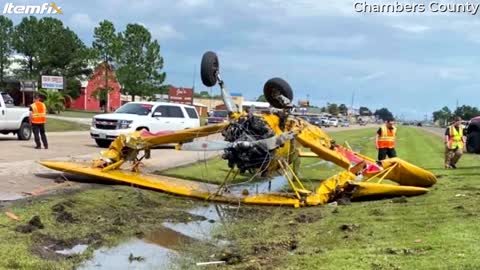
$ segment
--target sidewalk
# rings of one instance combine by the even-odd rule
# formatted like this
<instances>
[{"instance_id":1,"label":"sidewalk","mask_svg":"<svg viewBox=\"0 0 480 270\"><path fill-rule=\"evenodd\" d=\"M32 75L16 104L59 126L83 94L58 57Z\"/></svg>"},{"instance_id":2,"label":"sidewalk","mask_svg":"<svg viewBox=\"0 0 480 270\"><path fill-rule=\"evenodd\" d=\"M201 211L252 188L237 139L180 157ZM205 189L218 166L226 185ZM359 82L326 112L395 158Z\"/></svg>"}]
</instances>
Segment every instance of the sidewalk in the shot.
<instances>
[{"instance_id":1,"label":"sidewalk","mask_svg":"<svg viewBox=\"0 0 480 270\"><path fill-rule=\"evenodd\" d=\"M67 121L74 122L82 124L90 125L92 122L92 118L82 118L70 117L60 116L48 114L47 116L47 120L48 118L53 119L55 119Z\"/></svg>"}]
</instances>

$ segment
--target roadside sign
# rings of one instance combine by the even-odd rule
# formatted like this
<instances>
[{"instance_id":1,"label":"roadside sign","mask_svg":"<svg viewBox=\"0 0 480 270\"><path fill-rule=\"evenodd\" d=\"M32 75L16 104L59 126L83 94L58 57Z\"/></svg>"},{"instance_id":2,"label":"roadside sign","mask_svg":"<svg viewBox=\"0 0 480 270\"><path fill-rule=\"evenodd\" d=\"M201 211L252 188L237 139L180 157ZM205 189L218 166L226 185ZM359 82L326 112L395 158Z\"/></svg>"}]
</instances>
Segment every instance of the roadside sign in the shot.
<instances>
[{"instance_id":1,"label":"roadside sign","mask_svg":"<svg viewBox=\"0 0 480 270\"><path fill-rule=\"evenodd\" d=\"M169 102L176 103L186 104L191 105L193 104L193 89L191 88L179 88L171 86L169 90Z\"/></svg>"},{"instance_id":2,"label":"roadside sign","mask_svg":"<svg viewBox=\"0 0 480 270\"><path fill-rule=\"evenodd\" d=\"M34 92L38 91L38 85L37 81L27 80L22 80L24 81L20 81L20 91L25 92Z\"/></svg>"},{"instance_id":3,"label":"roadside sign","mask_svg":"<svg viewBox=\"0 0 480 270\"><path fill-rule=\"evenodd\" d=\"M64 89L64 80L62 76L42 76L42 88L47 89Z\"/></svg>"}]
</instances>

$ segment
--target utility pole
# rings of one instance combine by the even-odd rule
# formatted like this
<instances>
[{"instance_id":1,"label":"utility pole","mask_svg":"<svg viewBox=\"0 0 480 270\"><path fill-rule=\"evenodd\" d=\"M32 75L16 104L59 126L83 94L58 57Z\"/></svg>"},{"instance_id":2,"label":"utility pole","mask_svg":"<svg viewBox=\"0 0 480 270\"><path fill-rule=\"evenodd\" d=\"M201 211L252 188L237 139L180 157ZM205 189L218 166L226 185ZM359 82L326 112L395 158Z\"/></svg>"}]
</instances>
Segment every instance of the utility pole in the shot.
<instances>
[{"instance_id":1,"label":"utility pole","mask_svg":"<svg viewBox=\"0 0 480 270\"><path fill-rule=\"evenodd\" d=\"M352 93L351 106L350 108L352 115L353 113L354 100L355 96L355 90L354 89Z\"/></svg>"},{"instance_id":2,"label":"utility pole","mask_svg":"<svg viewBox=\"0 0 480 270\"><path fill-rule=\"evenodd\" d=\"M195 83L196 75L195 77L196 71L196 64L194 64L193 72L192 76L193 74L193 80L192 87L194 93L195 90Z\"/></svg>"}]
</instances>

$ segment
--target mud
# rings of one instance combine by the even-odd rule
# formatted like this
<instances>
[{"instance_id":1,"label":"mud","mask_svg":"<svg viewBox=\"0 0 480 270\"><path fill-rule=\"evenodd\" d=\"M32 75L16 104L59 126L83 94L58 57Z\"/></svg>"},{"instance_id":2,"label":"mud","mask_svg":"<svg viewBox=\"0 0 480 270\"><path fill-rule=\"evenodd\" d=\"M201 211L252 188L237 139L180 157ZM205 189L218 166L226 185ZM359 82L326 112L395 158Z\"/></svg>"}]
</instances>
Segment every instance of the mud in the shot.
<instances>
[{"instance_id":1,"label":"mud","mask_svg":"<svg viewBox=\"0 0 480 270\"><path fill-rule=\"evenodd\" d=\"M15 229L15 231L22 233L30 233L34 231L39 229L43 229L44 227L43 223L41 221L39 216L34 216L27 224L23 225L18 225Z\"/></svg>"},{"instance_id":2,"label":"mud","mask_svg":"<svg viewBox=\"0 0 480 270\"><path fill-rule=\"evenodd\" d=\"M360 227L360 225L358 224L344 224L342 225L338 228L342 231L348 232L352 232L359 229Z\"/></svg>"},{"instance_id":3,"label":"mud","mask_svg":"<svg viewBox=\"0 0 480 270\"><path fill-rule=\"evenodd\" d=\"M99 246L103 240L100 234L93 234L89 235L83 239L72 238L68 239L57 239L52 236L40 233L36 233L32 235L33 244L31 248L31 252L35 255L43 259L48 260L59 260L76 256L76 254L64 254L57 252L71 249L78 245L90 245Z\"/></svg>"},{"instance_id":4,"label":"mud","mask_svg":"<svg viewBox=\"0 0 480 270\"><path fill-rule=\"evenodd\" d=\"M296 217L295 216L295 221L299 223L312 223L317 221L321 219L322 218L321 214L315 215L311 215L301 214Z\"/></svg>"},{"instance_id":5,"label":"mud","mask_svg":"<svg viewBox=\"0 0 480 270\"><path fill-rule=\"evenodd\" d=\"M74 217L72 213L66 210L67 207L72 208L74 204L74 202L69 200L69 201L62 202L55 205L51 208L53 213L56 217L56 221L63 224L68 223L76 223L80 221L78 219Z\"/></svg>"},{"instance_id":6,"label":"mud","mask_svg":"<svg viewBox=\"0 0 480 270\"><path fill-rule=\"evenodd\" d=\"M407 203L408 201L406 197L404 196L400 197L394 198L390 201L392 201L392 203Z\"/></svg>"}]
</instances>

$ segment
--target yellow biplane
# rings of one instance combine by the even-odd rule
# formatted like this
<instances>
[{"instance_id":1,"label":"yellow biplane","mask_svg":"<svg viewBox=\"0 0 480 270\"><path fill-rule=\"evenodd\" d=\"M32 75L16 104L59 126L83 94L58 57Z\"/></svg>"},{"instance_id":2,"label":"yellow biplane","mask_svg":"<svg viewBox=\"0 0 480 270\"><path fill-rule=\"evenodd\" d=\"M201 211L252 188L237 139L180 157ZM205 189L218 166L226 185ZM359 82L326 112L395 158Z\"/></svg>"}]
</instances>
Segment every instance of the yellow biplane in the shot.
<instances>
[{"instance_id":1,"label":"yellow biplane","mask_svg":"<svg viewBox=\"0 0 480 270\"><path fill-rule=\"evenodd\" d=\"M101 152L101 158L94 160L90 164L50 161L40 161L42 165L55 170L139 186L173 194L226 203L230 202L252 204L304 206L312 206L325 204L343 197L354 198L373 196L412 196L426 193L429 187L436 183L436 177L430 172L397 158L387 159L380 162L356 152L346 146L337 145L323 130L293 114L293 92L288 83L280 78L274 78L267 81L264 86L264 96L273 108L267 112L242 112L233 102L220 76L219 61L215 52L207 52L202 56L201 75L203 84L208 87L218 84L229 116L229 122L179 131L168 131L153 133L143 130L119 136L106 150ZM150 149L160 145L178 143L177 149L187 151L214 151L223 150L222 158L228 161L229 171L222 185L216 185L156 175L140 173L139 165L142 160L150 157ZM270 192L253 194L229 192L228 186L238 174L247 172L260 176L267 176L279 173L284 175L290 187L290 192ZM318 158L334 163L345 170L323 181L318 180L318 186L312 189L306 188L294 169L293 162L296 157ZM219 141L193 141L194 139L206 136L220 132L225 140ZM381 182L386 178L398 184L385 184Z\"/></svg>"}]
</instances>

